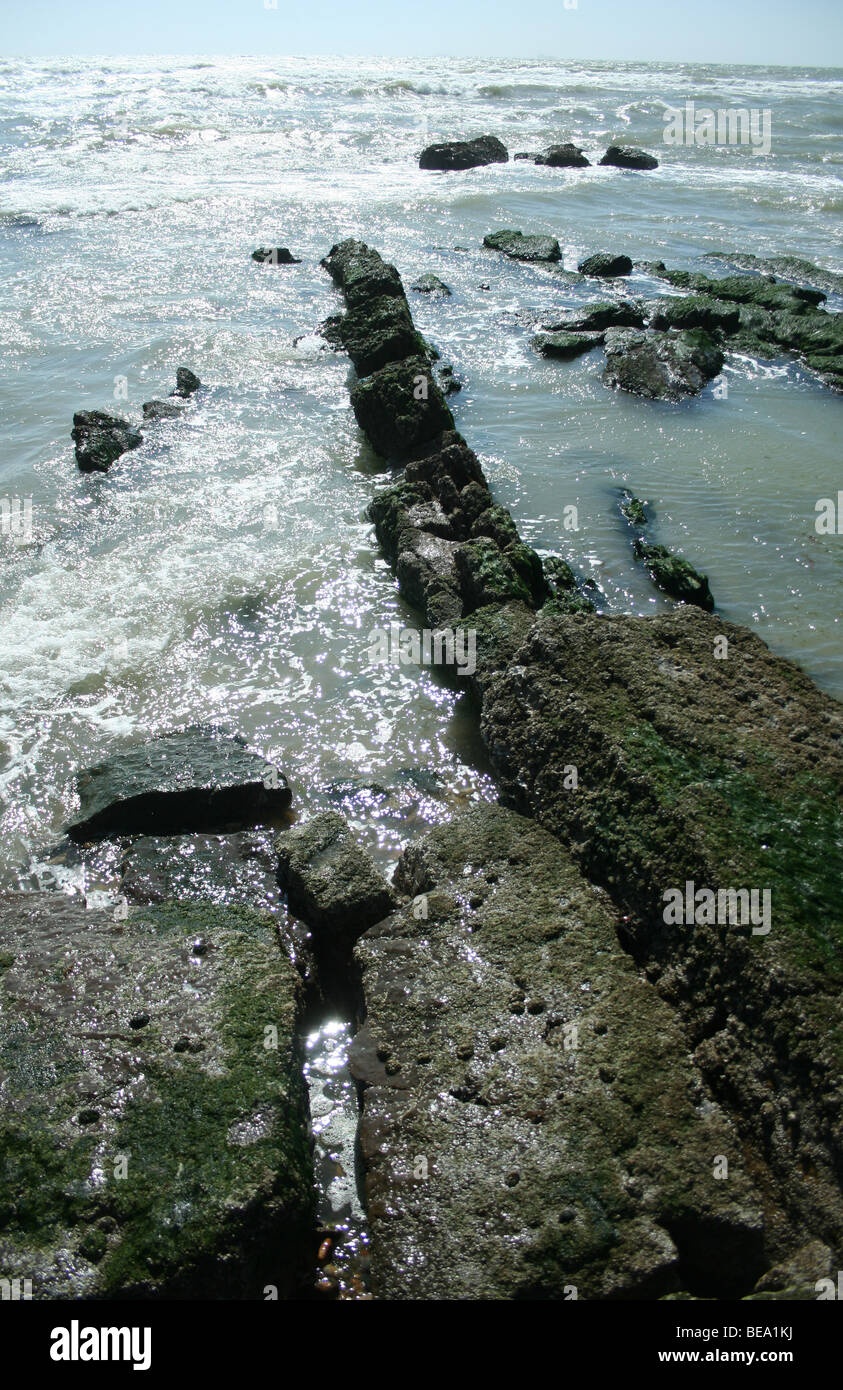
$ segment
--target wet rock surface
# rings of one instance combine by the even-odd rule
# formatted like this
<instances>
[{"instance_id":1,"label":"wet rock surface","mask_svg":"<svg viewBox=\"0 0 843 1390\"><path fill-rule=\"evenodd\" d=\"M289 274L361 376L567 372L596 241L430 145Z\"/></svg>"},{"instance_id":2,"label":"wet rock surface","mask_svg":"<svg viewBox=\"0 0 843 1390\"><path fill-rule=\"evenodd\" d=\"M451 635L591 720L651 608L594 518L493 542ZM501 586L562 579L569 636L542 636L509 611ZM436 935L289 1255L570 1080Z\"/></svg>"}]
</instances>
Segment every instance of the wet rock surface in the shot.
<instances>
[{"instance_id":1,"label":"wet rock surface","mask_svg":"<svg viewBox=\"0 0 843 1390\"><path fill-rule=\"evenodd\" d=\"M484 691L482 729L507 805L535 817L571 848L588 878L607 887L625 917L621 939L683 1021L696 1064L739 1127L787 1242L807 1232L840 1251L843 1211L839 1181L843 1108L843 939L839 887L843 762L840 706L749 632L684 605L673 614L650 619L540 614L518 653ZM771 929L755 933L746 918L711 921L694 915L683 925L665 920L666 892L694 891L769 890ZM564 768L578 768L578 788L566 790Z\"/></svg>"},{"instance_id":2,"label":"wet rock surface","mask_svg":"<svg viewBox=\"0 0 843 1390\"><path fill-rule=\"evenodd\" d=\"M509 258L530 262L558 262L561 258L561 249L556 238L547 236L525 235L519 230L502 230L495 233L486 234L483 244L487 248L500 251Z\"/></svg>"},{"instance_id":3,"label":"wet rock surface","mask_svg":"<svg viewBox=\"0 0 843 1390\"><path fill-rule=\"evenodd\" d=\"M121 864L120 892L135 903L157 903L172 899L185 900L200 899L222 905L234 903L266 908L280 903L280 892L277 881L277 865L270 831L254 831L222 836L200 835L159 838L145 836L138 839L125 851Z\"/></svg>"},{"instance_id":4,"label":"wet rock surface","mask_svg":"<svg viewBox=\"0 0 843 1390\"><path fill-rule=\"evenodd\" d=\"M372 1238L374 1292L380 1298L553 1298L655 1297L682 1288L707 1293L749 1291L765 1266L765 1228L761 1200L741 1160L737 1134L693 1072L676 1019L618 945L612 905L585 882L562 846L541 828L506 809L485 807L467 812L404 852L397 882L415 901L362 936L357 948L369 1013L351 1051L352 1070L365 1087L361 1130ZM735 1156L730 1183L713 1178L714 1154Z\"/></svg>"},{"instance_id":5,"label":"wet rock surface","mask_svg":"<svg viewBox=\"0 0 843 1390\"><path fill-rule=\"evenodd\" d=\"M251 258L257 262L274 266L300 264L301 260L295 257L287 247L258 247L252 254Z\"/></svg>"},{"instance_id":6,"label":"wet rock surface","mask_svg":"<svg viewBox=\"0 0 843 1390\"><path fill-rule=\"evenodd\" d=\"M532 346L545 357L569 360L588 352L602 344L605 336L602 332L582 332L557 331L536 335L532 340Z\"/></svg>"},{"instance_id":7,"label":"wet rock surface","mask_svg":"<svg viewBox=\"0 0 843 1390\"><path fill-rule=\"evenodd\" d=\"M126 420L100 411L82 411L74 414L71 437L75 445L75 459L82 472L107 472L113 462L127 452L135 449L143 443L142 435L130 426Z\"/></svg>"},{"instance_id":8,"label":"wet rock surface","mask_svg":"<svg viewBox=\"0 0 843 1390\"><path fill-rule=\"evenodd\" d=\"M397 901L396 895L377 869L368 853L359 845L344 816L337 812L322 812L307 822L280 833L275 842L280 883L287 893L289 910L313 929L316 950L333 948L335 954L349 956L351 945L364 930L389 912Z\"/></svg>"},{"instance_id":9,"label":"wet rock surface","mask_svg":"<svg viewBox=\"0 0 843 1390\"><path fill-rule=\"evenodd\" d=\"M289 807L292 795L283 773L264 758L248 749L244 741L209 728L193 727L126 749L95 767L80 772L76 778L81 804L80 816L66 828L70 838L79 842L123 835L174 835L198 831L237 830L271 820Z\"/></svg>"},{"instance_id":10,"label":"wet rock surface","mask_svg":"<svg viewBox=\"0 0 843 1390\"><path fill-rule=\"evenodd\" d=\"M659 161L652 155L636 147L616 145L611 145L599 161L599 165L606 165L626 169L650 170L658 167Z\"/></svg>"},{"instance_id":11,"label":"wet rock surface","mask_svg":"<svg viewBox=\"0 0 843 1390\"><path fill-rule=\"evenodd\" d=\"M677 401L684 397L698 394L709 380L718 375L724 362L722 351L702 329L684 330L672 334L622 328L607 329L605 338L606 364L602 378L606 384L647 398Z\"/></svg>"},{"instance_id":12,"label":"wet rock surface","mask_svg":"<svg viewBox=\"0 0 843 1390\"><path fill-rule=\"evenodd\" d=\"M260 1298L268 1282L284 1297L297 1292L312 1241L313 1193L306 1095L296 1034L299 1006L298 978L277 947L272 919L244 910L180 904L134 909L117 921L113 911L90 910L58 893L0 897L0 1085L4 1099L0 1124L0 1267L26 1270L36 1299L121 1298Z\"/></svg>"},{"instance_id":13,"label":"wet rock surface","mask_svg":"<svg viewBox=\"0 0 843 1390\"><path fill-rule=\"evenodd\" d=\"M538 165L542 165L556 168L561 167L590 167L590 162L584 155L582 149L571 142L552 144L542 153L534 156L534 162Z\"/></svg>"},{"instance_id":14,"label":"wet rock surface","mask_svg":"<svg viewBox=\"0 0 843 1390\"><path fill-rule=\"evenodd\" d=\"M419 157L419 165L421 169L444 171L464 170L496 163L508 162L509 156L506 148L497 137L486 135L467 141L439 142L426 147Z\"/></svg>"},{"instance_id":15,"label":"wet rock surface","mask_svg":"<svg viewBox=\"0 0 843 1390\"><path fill-rule=\"evenodd\" d=\"M578 271L585 276L603 278L611 278L628 275L632 272L633 264L628 256L601 252L591 255L578 264Z\"/></svg>"},{"instance_id":16,"label":"wet rock surface","mask_svg":"<svg viewBox=\"0 0 843 1390\"><path fill-rule=\"evenodd\" d=\"M700 574L687 559L672 553L664 546L650 542L641 537L637 537L634 544L636 558L641 559L647 567L656 586L679 601L693 604L709 612L713 610L714 604L707 576Z\"/></svg>"}]
</instances>

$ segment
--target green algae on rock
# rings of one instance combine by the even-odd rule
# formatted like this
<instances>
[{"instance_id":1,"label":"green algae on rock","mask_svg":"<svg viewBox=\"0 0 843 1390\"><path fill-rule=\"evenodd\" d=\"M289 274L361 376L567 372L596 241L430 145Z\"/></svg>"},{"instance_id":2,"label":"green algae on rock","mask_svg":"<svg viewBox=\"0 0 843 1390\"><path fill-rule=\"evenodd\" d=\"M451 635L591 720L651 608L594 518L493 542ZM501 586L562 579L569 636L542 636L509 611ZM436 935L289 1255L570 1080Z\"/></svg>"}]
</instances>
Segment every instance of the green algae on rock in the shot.
<instances>
[{"instance_id":1,"label":"green algae on rock","mask_svg":"<svg viewBox=\"0 0 843 1390\"><path fill-rule=\"evenodd\" d=\"M352 1047L351 1068L365 1088L361 1132L372 1239L372 1271L375 1296L388 1299L649 1298L688 1286L699 1293L746 1294L768 1264L762 1200L742 1159L737 1133L696 1077L674 1015L618 945L612 904L582 878L567 851L542 828L505 809L487 806L469 810L408 848L399 864L397 883L414 901L360 938L356 951L363 973L368 1016ZM712 1175L714 1154L730 1156L730 1181L721 1183Z\"/></svg>"},{"instance_id":2,"label":"green algae on rock","mask_svg":"<svg viewBox=\"0 0 843 1390\"><path fill-rule=\"evenodd\" d=\"M313 1187L306 1092L298 1047L299 981L277 944L272 918L244 909L171 903L122 913L92 909L59 893L0 898L0 945L15 957L0 977L0 1069L4 1102L0 1125L0 1268L27 1272L36 1299L119 1298L261 1298L268 1282L290 1297L299 1285L312 1238Z\"/></svg>"}]
</instances>

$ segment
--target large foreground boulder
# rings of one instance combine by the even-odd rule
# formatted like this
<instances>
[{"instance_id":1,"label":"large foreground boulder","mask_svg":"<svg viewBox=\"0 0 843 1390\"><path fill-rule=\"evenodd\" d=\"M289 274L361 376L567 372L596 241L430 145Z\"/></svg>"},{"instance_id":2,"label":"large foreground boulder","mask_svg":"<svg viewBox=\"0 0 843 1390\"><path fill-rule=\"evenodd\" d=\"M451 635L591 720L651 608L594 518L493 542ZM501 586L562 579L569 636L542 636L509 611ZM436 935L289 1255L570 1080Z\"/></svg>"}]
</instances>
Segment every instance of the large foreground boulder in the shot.
<instances>
[{"instance_id":1,"label":"large foreground boulder","mask_svg":"<svg viewBox=\"0 0 843 1390\"><path fill-rule=\"evenodd\" d=\"M351 404L358 423L376 452L386 459L402 460L414 449L432 440L444 430L454 429L453 417L433 376L429 358L418 356L389 363L354 385L351 391Z\"/></svg>"},{"instance_id":2,"label":"large foreground boulder","mask_svg":"<svg viewBox=\"0 0 843 1390\"><path fill-rule=\"evenodd\" d=\"M606 899L585 882L561 844L534 823L490 805L465 813L407 849L399 864L398 883L415 900L363 936L355 949L362 969L367 1018L351 1049L352 1070L365 1089L360 1139L365 1162L375 1296L389 1299L652 1298L683 1289L706 1296L748 1293L769 1263L764 1214L735 1131L694 1074L676 1018L617 943L614 912ZM716 1154L729 1160L729 1182L716 1179Z\"/></svg>"},{"instance_id":3,"label":"large foreground boulder","mask_svg":"<svg viewBox=\"0 0 843 1390\"><path fill-rule=\"evenodd\" d=\"M598 163L605 166L612 166L625 169L650 170L658 167L659 162L655 157L638 148L629 146L612 145L607 150Z\"/></svg>"},{"instance_id":4,"label":"large foreground boulder","mask_svg":"<svg viewBox=\"0 0 843 1390\"><path fill-rule=\"evenodd\" d=\"M507 804L536 818L572 848L588 878L607 887L624 915L623 939L642 968L684 1020L689 1047L710 1085L740 1126L753 1165L778 1205L782 1228L843 1252L843 914L840 894L843 788L843 710L793 665L773 655L757 636L685 604L670 614L651 618L540 615L512 661L485 691L481 728Z\"/></svg>"},{"instance_id":5,"label":"large foreground boulder","mask_svg":"<svg viewBox=\"0 0 843 1390\"><path fill-rule=\"evenodd\" d=\"M463 170L498 163L508 162L509 156L505 147L498 138L486 135L467 141L439 142L424 148L419 160L420 169L447 171Z\"/></svg>"},{"instance_id":6,"label":"large foreground boulder","mask_svg":"<svg viewBox=\"0 0 843 1390\"><path fill-rule=\"evenodd\" d=\"M74 841L91 841L123 835L175 835L193 832L234 831L271 820L289 807L293 795L282 772L260 755L250 751L242 739L227 736L212 728L192 727L128 749L77 775L77 786L81 803L80 815L66 830Z\"/></svg>"},{"instance_id":7,"label":"large foreground boulder","mask_svg":"<svg viewBox=\"0 0 843 1390\"><path fill-rule=\"evenodd\" d=\"M603 380L607 385L649 398L677 401L684 397L699 394L707 382L720 372L724 360L723 353L713 340L702 329L686 330L673 333L614 328L607 330L605 341L606 359Z\"/></svg>"},{"instance_id":8,"label":"large foreground boulder","mask_svg":"<svg viewBox=\"0 0 843 1390\"><path fill-rule=\"evenodd\" d=\"M100 411L82 411L74 414L71 435L75 445L75 457L80 470L84 472L107 472L113 462L124 453L135 449L143 443L142 435L130 426L126 420Z\"/></svg>"},{"instance_id":9,"label":"large foreground boulder","mask_svg":"<svg viewBox=\"0 0 843 1390\"><path fill-rule=\"evenodd\" d=\"M94 910L59 893L0 897L0 1269L31 1278L33 1299L161 1298L262 1298L269 1283L283 1296L296 1293L312 1244L313 1188L306 1093L296 1035L299 1010L297 976L277 946L272 919L244 910L223 910L204 903L129 910Z\"/></svg>"}]
</instances>

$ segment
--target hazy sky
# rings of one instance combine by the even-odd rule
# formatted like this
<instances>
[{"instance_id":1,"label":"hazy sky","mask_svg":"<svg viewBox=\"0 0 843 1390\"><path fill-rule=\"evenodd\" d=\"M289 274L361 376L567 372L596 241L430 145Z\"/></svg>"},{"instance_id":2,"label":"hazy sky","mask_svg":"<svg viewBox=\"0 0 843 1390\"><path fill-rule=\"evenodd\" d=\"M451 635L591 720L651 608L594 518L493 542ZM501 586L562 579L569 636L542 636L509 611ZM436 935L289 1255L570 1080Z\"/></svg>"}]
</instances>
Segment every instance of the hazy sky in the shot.
<instances>
[{"instance_id":1,"label":"hazy sky","mask_svg":"<svg viewBox=\"0 0 843 1390\"><path fill-rule=\"evenodd\" d=\"M425 56L442 55L630 59L843 66L843 0L529 0L523 7L512 0L335 0L314 4L301 0L256 0L0 0L0 52L5 56L154 54L275 55L344 54L348 55Z\"/></svg>"}]
</instances>

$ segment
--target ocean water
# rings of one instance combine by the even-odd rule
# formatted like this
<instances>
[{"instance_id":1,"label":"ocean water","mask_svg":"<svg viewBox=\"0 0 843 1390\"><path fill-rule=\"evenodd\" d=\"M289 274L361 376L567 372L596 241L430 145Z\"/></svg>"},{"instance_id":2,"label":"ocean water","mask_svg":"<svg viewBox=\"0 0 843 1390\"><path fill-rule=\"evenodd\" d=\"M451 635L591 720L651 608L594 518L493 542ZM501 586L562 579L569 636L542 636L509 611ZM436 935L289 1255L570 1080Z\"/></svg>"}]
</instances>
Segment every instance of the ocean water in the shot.
<instances>
[{"instance_id":1,"label":"ocean water","mask_svg":"<svg viewBox=\"0 0 843 1390\"><path fill-rule=\"evenodd\" d=\"M544 362L530 349L530 318L584 298L548 269L512 264L481 248L483 234L506 226L558 236L567 268L598 248L712 271L711 252L792 253L840 271L842 72L826 70L449 60L198 58L0 62L0 408L0 498L31 506L32 536L0 536L0 886L50 881L46 861L74 807L73 773L122 745L191 721L224 720L287 770L299 810L341 805L387 869L408 837L472 798L495 796L472 716L458 687L424 669L371 664L370 629L410 621L363 511L385 476L357 430L348 402L349 365L309 331L340 303L318 261L339 238L358 235L397 263L406 283L432 270L455 291L445 303L410 294L417 322L465 384L453 403L457 424L480 455L494 490L540 553L559 553L598 585L604 611L650 613L667 606L635 563L616 499L625 486L652 504L655 537L707 570L720 613L751 628L839 696L843 537L815 534L815 503L839 490L841 401L793 363L728 359L727 393L670 406L622 396L602 386L600 353L566 364ZM644 146L663 161L654 174L545 169L521 162L444 176L419 171L416 156L429 140L494 132L514 152L572 138L594 159L613 139ZM142 401L170 392L178 364L192 366L207 387L182 420L149 427L144 445L98 477L78 473L69 436L74 410L101 407L140 421ZM664 147L664 109L685 103L771 111L771 154L746 147ZM258 244L289 245L303 264L274 270L249 260ZM634 274L632 292L654 294L658 285ZM574 505L579 529L564 529L565 508Z\"/></svg>"}]
</instances>

